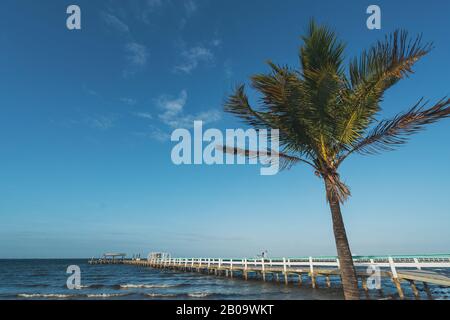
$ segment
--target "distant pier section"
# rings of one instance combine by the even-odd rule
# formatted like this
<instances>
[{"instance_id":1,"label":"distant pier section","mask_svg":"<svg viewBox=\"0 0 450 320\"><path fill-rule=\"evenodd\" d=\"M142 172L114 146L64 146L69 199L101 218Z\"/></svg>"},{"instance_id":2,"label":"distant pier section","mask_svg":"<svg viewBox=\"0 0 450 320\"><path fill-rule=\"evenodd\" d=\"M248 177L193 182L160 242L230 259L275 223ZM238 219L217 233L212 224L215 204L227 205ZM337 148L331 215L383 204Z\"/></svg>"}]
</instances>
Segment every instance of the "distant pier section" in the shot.
<instances>
[{"instance_id":1,"label":"distant pier section","mask_svg":"<svg viewBox=\"0 0 450 320\"><path fill-rule=\"evenodd\" d=\"M231 278L240 278L244 280L253 279L264 281L283 281L286 285L293 283L300 285L309 285L313 288L318 288L317 279L322 276L325 280L326 287L331 287L331 276L340 279L339 260L335 257L264 258L244 258L234 259L212 258L172 258L168 253L150 253L147 260L125 259L125 254L105 254L101 259L90 259L89 264L124 264L163 269L175 270L181 272L195 272L218 276L223 276ZM425 291L429 299L433 299L429 288L430 284L446 287L450 287L450 278L442 274L424 269L450 268L450 254L444 255L392 256L354 256L354 263L362 290L368 293L368 279L377 275L381 278L389 278L395 286L400 299L405 299L404 290L402 285L406 284L410 286L415 297L419 298L420 294L419 289Z\"/></svg>"},{"instance_id":2,"label":"distant pier section","mask_svg":"<svg viewBox=\"0 0 450 320\"><path fill-rule=\"evenodd\" d=\"M119 264L124 263L125 259L127 255L126 253L104 253L101 258L97 259L96 260L93 256L89 262L91 264L95 263L96 264Z\"/></svg>"}]
</instances>

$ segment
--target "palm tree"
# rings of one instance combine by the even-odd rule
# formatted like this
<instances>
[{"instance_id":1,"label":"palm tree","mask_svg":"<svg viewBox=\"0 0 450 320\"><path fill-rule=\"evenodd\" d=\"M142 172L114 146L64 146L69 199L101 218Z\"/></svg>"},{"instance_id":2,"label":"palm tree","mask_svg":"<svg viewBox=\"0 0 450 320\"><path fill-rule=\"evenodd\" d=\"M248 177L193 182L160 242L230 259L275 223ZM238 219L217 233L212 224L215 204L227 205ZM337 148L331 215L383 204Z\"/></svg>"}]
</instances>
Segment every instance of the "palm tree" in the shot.
<instances>
[{"instance_id":1,"label":"palm tree","mask_svg":"<svg viewBox=\"0 0 450 320\"><path fill-rule=\"evenodd\" d=\"M377 117L385 91L402 79L411 74L413 65L431 50L432 44L422 44L421 37L410 38L406 31L397 31L377 43L371 48L349 62L347 70L344 66L344 44L338 40L335 33L325 26L319 26L312 20L299 52L300 71L268 62L271 72L267 74L256 74L251 77L251 86L261 94L261 103L258 109L251 107L244 85L239 85L225 101L225 111L233 114L257 130L264 129L278 129L280 146L279 161L281 169L289 169L293 164L301 163L311 166L316 176L324 180L327 201L330 207L345 299L359 299L358 284L340 206L350 197L350 190L341 180L338 170L343 161L351 154L375 154L383 151L392 150L406 142L410 135L423 129L426 125L450 116L450 99L443 99L430 108L422 99L411 109L388 120L378 121ZM225 146L223 151L250 157L258 155L257 151Z\"/></svg>"}]
</instances>

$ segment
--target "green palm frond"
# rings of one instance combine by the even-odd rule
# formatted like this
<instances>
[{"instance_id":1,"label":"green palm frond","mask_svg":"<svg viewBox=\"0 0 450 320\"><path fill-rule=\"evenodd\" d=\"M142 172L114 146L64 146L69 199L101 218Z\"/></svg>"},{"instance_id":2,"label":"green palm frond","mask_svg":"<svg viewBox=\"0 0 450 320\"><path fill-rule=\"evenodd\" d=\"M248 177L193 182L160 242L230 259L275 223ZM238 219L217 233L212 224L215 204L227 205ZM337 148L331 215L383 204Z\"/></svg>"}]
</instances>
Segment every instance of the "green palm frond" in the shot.
<instances>
[{"instance_id":1,"label":"green palm frond","mask_svg":"<svg viewBox=\"0 0 450 320\"><path fill-rule=\"evenodd\" d=\"M421 99L415 106L405 113L397 115L393 119L381 121L367 136L357 142L355 146L348 153L357 152L361 154L376 154L385 151L393 150L400 145L406 143L411 135L425 129L425 125L433 123L441 119L450 117L450 99L442 99L429 109L424 109L428 103L423 103Z\"/></svg>"},{"instance_id":2,"label":"green palm frond","mask_svg":"<svg viewBox=\"0 0 450 320\"><path fill-rule=\"evenodd\" d=\"M306 98L303 81L297 76L299 75L286 67L281 67L274 64L269 61L268 63L271 69L271 73L267 74L257 74L251 77L252 87L261 93L261 108L270 118L272 122L280 131L280 143L288 150L299 152L305 154L311 154L315 151L311 149L312 144L312 140L310 135L315 126L309 114L314 113L309 108L309 104Z\"/></svg>"},{"instance_id":3,"label":"green palm frond","mask_svg":"<svg viewBox=\"0 0 450 320\"><path fill-rule=\"evenodd\" d=\"M362 53L360 59L356 58L349 64L349 73L350 77L349 88L344 96L347 108L343 113L343 121L340 122L341 126L339 142L346 148L354 141L361 137L368 126L375 120L375 116L380 110L379 104L386 90L390 88L400 80L413 72L412 66L421 58L431 51L432 45L431 43L422 44L421 35L414 38L409 38L407 31L397 31L385 37L384 41L380 41L370 49Z\"/></svg>"},{"instance_id":4,"label":"green palm frond","mask_svg":"<svg viewBox=\"0 0 450 320\"><path fill-rule=\"evenodd\" d=\"M343 55L345 47L343 43L339 41L335 33L330 29L324 26L319 26L312 20L310 23L307 35L302 37L304 43L300 50L300 60L302 68L302 71L311 70L319 70L325 67L332 67L338 73L342 72L342 64L344 59Z\"/></svg>"},{"instance_id":5,"label":"green palm frond","mask_svg":"<svg viewBox=\"0 0 450 320\"><path fill-rule=\"evenodd\" d=\"M350 63L349 70L351 84L354 89L359 89L364 91L371 90L379 91L381 93L404 77L413 73L412 67L418 60L430 52L432 48L432 43L423 44L420 35L415 38L409 38L407 31L402 30L398 30L393 33L385 37L384 41L379 41L370 49L362 53L359 59L356 58Z\"/></svg>"},{"instance_id":6,"label":"green palm frond","mask_svg":"<svg viewBox=\"0 0 450 320\"><path fill-rule=\"evenodd\" d=\"M301 162L305 163L311 166L315 169L317 169L314 164L304 159L281 152L278 152L274 150L259 150L259 151L244 149L243 148L226 146L219 145L215 148L221 152L244 157L248 159L255 159L264 161L267 160L269 164L274 164L275 161L278 161L279 169L282 170L290 169L292 166Z\"/></svg>"},{"instance_id":7,"label":"green palm frond","mask_svg":"<svg viewBox=\"0 0 450 320\"><path fill-rule=\"evenodd\" d=\"M235 90L233 94L229 96L225 102L224 110L237 116L243 120L247 124L254 127L259 129L264 128L271 128L272 124L269 122L267 120L268 115L261 112L256 111L250 106L248 98L245 92L245 85L239 85Z\"/></svg>"}]
</instances>

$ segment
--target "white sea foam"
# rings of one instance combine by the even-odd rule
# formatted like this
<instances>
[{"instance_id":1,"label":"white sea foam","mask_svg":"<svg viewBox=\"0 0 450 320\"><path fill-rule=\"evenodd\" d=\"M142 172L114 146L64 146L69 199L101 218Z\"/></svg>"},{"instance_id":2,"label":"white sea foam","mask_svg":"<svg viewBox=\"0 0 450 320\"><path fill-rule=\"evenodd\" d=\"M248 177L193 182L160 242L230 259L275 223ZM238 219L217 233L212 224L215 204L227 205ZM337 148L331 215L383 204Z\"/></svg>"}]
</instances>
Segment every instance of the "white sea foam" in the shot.
<instances>
[{"instance_id":1,"label":"white sea foam","mask_svg":"<svg viewBox=\"0 0 450 320\"><path fill-rule=\"evenodd\" d=\"M20 294L16 295L19 297L26 298L68 298L73 297L76 295L62 294L41 294L35 293L37 294Z\"/></svg>"},{"instance_id":2,"label":"white sea foam","mask_svg":"<svg viewBox=\"0 0 450 320\"><path fill-rule=\"evenodd\" d=\"M168 294L152 293L147 293L144 295L151 297L175 297L178 295L176 294Z\"/></svg>"},{"instance_id":3,"label":"white sea foam","mask_svg":"<svg viewBox=\"0 0 450 320\"><path fill-rule=\"evenodd\" d=\"M211 295L211 293L205 292L196 292L192 293L188 293L189 298L190 297L201 298Z\"/></svg>"},{"instance_id":4,"label":"white sea foam","mask_svg":"<svg viewBox=\"0 0 450 320\"><path fill-rule=\"evenodd\" d=\"M120 285L120 288L126 289L133 288L167 288L179 286L180 285L172 284L123 284L125 285Z\"/></svg>"},{"instance_id":5,"label":"white sea foam","mask_svg":"<svg viewBox=\"0 0 450 320\"><path fill-rule=\"evenodd\" d=\"M102 298L117 297L126 296L126 294L116 294L112 293L110 294L104 293L100 293L102 294L87 294L86 296L90 298Z\"/></svg>"}]
</instances>

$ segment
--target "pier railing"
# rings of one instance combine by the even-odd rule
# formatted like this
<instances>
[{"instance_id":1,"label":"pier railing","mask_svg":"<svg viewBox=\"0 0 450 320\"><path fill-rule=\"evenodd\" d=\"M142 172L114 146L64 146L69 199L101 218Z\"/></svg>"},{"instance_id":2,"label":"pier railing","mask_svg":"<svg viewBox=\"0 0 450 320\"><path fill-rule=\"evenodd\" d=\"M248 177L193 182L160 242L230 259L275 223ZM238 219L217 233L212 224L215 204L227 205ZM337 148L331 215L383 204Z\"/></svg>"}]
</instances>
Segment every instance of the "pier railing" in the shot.
<instances>
[{"instance_id":1,"label":"pier railing","mask_svg":"<svg viewBox=\"0 0 450 320\"><path fill-rule=\"evenodd\" d=\"M280 267L284 268L307 267L311 269L315 267L332 267L339 268L339 259L336 257L301 257L299 258L245 258L233 259L211 258L180 258L158 259L150 259L149 262L161 265L176 265L189 267L194 265L208 267L244 267L248 266L257 267ZM394 273L396 268L412 268L416 269L429 268L450 268L450 255L417 255L415 256L354 256L354 263L355 267L363 267L376 266L382 268L390 268Z\"/></svg>"}]
</instances>

